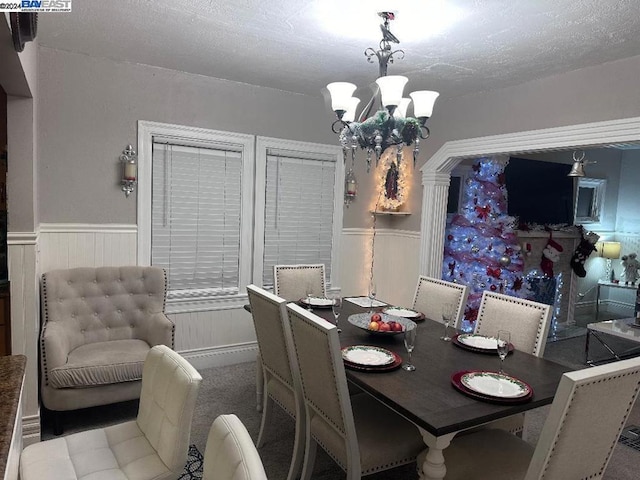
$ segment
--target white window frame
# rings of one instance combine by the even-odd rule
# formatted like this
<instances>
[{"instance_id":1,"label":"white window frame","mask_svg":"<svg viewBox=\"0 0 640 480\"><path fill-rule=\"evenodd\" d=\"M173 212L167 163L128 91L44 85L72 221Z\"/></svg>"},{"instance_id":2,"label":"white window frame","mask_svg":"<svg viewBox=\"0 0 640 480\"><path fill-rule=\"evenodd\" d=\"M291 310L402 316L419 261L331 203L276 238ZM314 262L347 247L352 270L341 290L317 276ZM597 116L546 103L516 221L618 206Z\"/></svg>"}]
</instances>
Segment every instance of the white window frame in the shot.
<instances>
[{"instance_id":1,"label":"white window frame","mask_svg":"<svg viewBox=\"0 0 640 480\"><path fill-rule=\"evenodd\" d=\"M336 171L334 187L334 216L332 238L331 274L328 280L331 292L340 291L340 240L342 231L344 191L344 164L342 148L337 146L258 136L256 140L256 169L254 247L254 256L253 277L256 282L262 283L263 274L264 236L265 227L264 221L267 152L271 150L288 151L292 156L299 155L310 159L315 155L325 160L329 157L336 162Z\"/></svg>"},{"instance_id":2,"label":"white window frame","mask_svg":"<svg viewBox=\"0 0 640 480\"><path fill-rule=\"evenodd\" d=\"M196 142L216 148L229 148L242 151L242 175L239 279L238 294L219 294L213 289L205 289L175 292L168 292L166 312L171 313L238 308L246 303L246 286L251 283L252 249L252 227L254 212L254 202L253 189L254 183L255 137L251 135L178 125L146 121L138 121L138 161L137 212L138 226L137 261L139 265L151 265L152 204L151 200L152 188L152 164L153 138L157 137L194 144Z\"/></svg>"}]
</instances>

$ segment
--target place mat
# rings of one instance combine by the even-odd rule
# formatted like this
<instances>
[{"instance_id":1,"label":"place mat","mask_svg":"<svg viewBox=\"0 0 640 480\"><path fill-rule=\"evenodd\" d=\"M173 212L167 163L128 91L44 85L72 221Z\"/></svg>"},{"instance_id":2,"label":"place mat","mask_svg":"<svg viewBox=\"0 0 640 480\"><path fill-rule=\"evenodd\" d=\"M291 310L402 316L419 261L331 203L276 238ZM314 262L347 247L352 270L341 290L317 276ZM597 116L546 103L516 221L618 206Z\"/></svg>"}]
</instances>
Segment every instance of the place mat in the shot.
<instances>
[{"instance_id":1,"label":"place mat","mask_svg":"<svg viewBox=\"0 0 640 480\"><path fill-rule=\"evenodd\" d=\"M463 338L477 337L481 337L485 339L491 338L485 336L470 334L457 334L452 337L452 343L456 346L473 352L486 354L497 355L497 348L481 348L477 346L470 345L469 343L465 343L458 338L464 336ZM508 353L512 353L514 351L514 347L512 343L510 343ZM480 341L477 345L481 345Z\"/></svg>"},{"instance_id":2,"label":"place mat","mask_svg":"<svg viewBox=\"0 0 640 480\"><path fill-rule=\"evenodd\" d=\"M388 307L381 310L385 313L391 315L409 319L415 321L422 321L426 318L423 313L408 309L397 307Z\"/></svg>"},{"instance_id":3,"label":"place mat","mask_svg":"<svg viewBox=\"0 0 640 480\"><path fill-rule=\"evenodd\" d=\"M505 405L508 404L514 404L525 403L531 400L534 394L532 387L525 383L519 380L518 381L524 384L528 387L528 394L521 397L511 398L497 397L480 393L470 389L465 386L462 381L462 376L472 373L479 373L477 372L463 370L452 374L451 381L452 386L462 393L474 399L490 403L501 404ZM499 374L496 372L483 372L486 373L493 373L497 375Z\"/></svg>"},{"instance_id":4,"label":"place mat","mask_svg":"<svg viewBox=\"0 0 640 480\"><path fill-rule=\"evenodd\" d=\"M299 303L304 306L310 306L314 308L331 308L334 302L333 299L321 297L312 297L308 298L306 297L299 300Z\"/></svg>"},{"instance_id":5,"label":"place mat","mask_svg":"<svg viewBox=\"0 0 640 480\"><path fill-rule=\"evenodd\" d=\"M357 365L367 367L379 367L388 365L394 362L395 358L393 352L380 347L367 345L354 345L342 348L342 358L347 362Z\"/></svg>"},{"instance_id":6,"label":"place mat","mask_svg":"<svg viewBox=\"0 0 640 480\"><path fill-rule=\"evenodd\" d=\"M371 300L367 296L362 297L350 297L343 299L364 308L376 308L380 307L387 306L387 303L382 302L378 300L373 299L373 304L371 304Z\"/></svg>"}]
</instances>

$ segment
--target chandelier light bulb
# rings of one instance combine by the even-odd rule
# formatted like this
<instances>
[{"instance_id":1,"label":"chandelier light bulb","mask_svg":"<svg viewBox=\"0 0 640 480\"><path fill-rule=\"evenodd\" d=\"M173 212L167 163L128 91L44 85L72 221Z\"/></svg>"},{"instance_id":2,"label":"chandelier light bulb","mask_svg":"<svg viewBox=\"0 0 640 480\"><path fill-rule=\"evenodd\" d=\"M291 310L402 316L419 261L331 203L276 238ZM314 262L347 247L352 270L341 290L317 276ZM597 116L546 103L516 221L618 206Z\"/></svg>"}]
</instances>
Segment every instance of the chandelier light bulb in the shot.
<instances>
[{"instance_id":1,"label":"chandelier light bulb","mask_svg":"<svg viewBox=\"0 0 640 480\"><path fill-rule=\"evenodd\" d=\"M353 93L356 89L356 85L348 82L334 82L327 85L327 88L330 92L332 104L332 110L336 113L340 111L345 112L348 110Z\"/></svg>"},{"instance_id":2,"label":"chandelier light bulb","mask_svg":"<svg viewBox=\"0 0 640 480\"><path fill-rule=\"evenodd\" d=\"M380 88L382 104L385 107L397 107L400 103L403 97L404 87L408 81L408 77L393 75L378 78L376 82Z\"/></svg>"},{"instance_id":3,"label":"chandelier light bulb","mask_svg":"<svg viewBox=\"0 0 640 480\"><path fill-rule=\"evenodd\" d=\"M408 107L411 102L411 98L402 98L399 104L393 114L395 118L406 118L406 114Z\"/></svg>"},{"instance_id":4,"label":"chandelier light bulb","mask_svg":"<svg viewBox=\"0 0 640 480\"><path fill-rule=\"evenodd\" d=\"M356 112L359 102L360 104L360 99L355 97L351 97L348 103L348 107L342 119L346 123L355 121Z\"/></svg>"},{"instance_id":5,"label":"chandelier light bulb","mask_svg":"<svg viewBox=\"0 0 640 480\"><path fill-rule=\"evenodd\" d=\"M418 91L410 93L410 97L413 99L414 107L414 117L421 118L425 117L428 118L432 116L434 104L439 95L439 92L425 90L423 91Z\"/></svg>"}]
</instances>

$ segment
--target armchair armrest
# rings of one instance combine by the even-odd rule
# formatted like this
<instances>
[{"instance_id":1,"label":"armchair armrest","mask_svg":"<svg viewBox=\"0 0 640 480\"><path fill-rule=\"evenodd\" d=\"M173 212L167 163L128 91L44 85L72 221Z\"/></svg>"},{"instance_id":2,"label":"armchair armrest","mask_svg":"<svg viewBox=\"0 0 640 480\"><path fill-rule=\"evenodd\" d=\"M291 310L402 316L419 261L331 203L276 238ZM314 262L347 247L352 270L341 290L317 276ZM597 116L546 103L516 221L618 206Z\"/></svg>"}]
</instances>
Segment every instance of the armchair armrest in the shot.
<instances>
[{"instance_id":1,"label":"armchair armrest","mask_svg":"<svg viewBox=\"0 0 640 480\"><path fill-rule=\"evenodd\" d=\"M67 330L62 324L51 322L45 324L42 333L42 348L43 370L48 373L48 370L61 366L67 363L67 359L71 349L71 339Z\"/></svg>"},{"instance_id":2,"label":"armchair armrest","mask_svg":"<svg viewBox=\"0 0 640 480\"><path fill-rule=\"evenodd\" d=\"M140 329L140 333L139 338L146 341L151 347L159 344L163 344L173 349L174 347L174 324L164 313L160 312L149 316L139 325Z\"/></svg>"}]
</instances>

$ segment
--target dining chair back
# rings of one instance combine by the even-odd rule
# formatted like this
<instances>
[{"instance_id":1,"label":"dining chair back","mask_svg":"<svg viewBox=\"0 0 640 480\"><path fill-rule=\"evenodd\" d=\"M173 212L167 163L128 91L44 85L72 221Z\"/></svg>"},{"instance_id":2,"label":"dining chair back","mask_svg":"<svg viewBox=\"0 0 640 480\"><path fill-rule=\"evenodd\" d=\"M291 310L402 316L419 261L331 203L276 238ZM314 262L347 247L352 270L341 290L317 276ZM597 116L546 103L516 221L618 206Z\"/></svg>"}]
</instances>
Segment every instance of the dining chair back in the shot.
<instances>
[{"instance_id":1,"label":"dining chair back","mask_svg":"<svg viewBox=\"0 0 640 480\"><path fill-rule=\"evenodd\" d=\"M135 478L139 480L159 480L175 478L184 470L189 446L192 419L198 392L202 377L188 361L165 345L156 345L147 353L142 372L142 386L137 418L130 421L92 430L77 433L29 445L22 451L20 465L20 478L24 480L43 480L103 478Z\"/></svg>"},{"instance_id":2,"label":"dining chair back","mask_svg":"<svg viewBox=\"0 0 640 480\"><path fill-rule=\"evenodd\" d=\"M289 323L286 319L286 300L254 285L249 285L247 289L259 350L258 368L262 368L262 387L263 397L262 418L257 443L258 448L264 445L267 427L270 423L274 402L293 418L296 424L293 454L288 479L293 480L298 474L302 465L304 445L305 412L300 387L298 365L294 354Z\"/></svg>"},{"instance_id":3,"label":"dining chair back","mask_svg":"<svg viewBox=\"0 0 640 480\"><path fill-rule=\"evenodd\" d=\"M418 454L425 446L417 428L405 419L366 394L349 395L337 327L296 304L288 303L287 308L296 358L300 369L301 383L307 418L305 453L301 480L308 480L312 473L318 443L346 473L349 480L359 479L365 475L413 462Z\"/></svg>"},{"instance_id":4,"label":"dining chair back","mask_svg":"<svg viewBox=\"0 0 640 480\"><path fill-rule=\"evenodd\" d=\"M202 480L267 480L267 478L261 459L245 426L235 414L219 415L213 423L210 429L205 450Z\"/></svg>"},{"instance_id":5,"label":"dining chair back","mask_svg":"<svg viewBox=\"0 0 640 480\"><path fill-rule=\"evenodd\" d=\"M412 306L413 310L423 313L428 318L442 323L442 308L444 304L449 303L454 304L456 308L452 321L455 328L459 328L464 313L469 290L468 286L439 279L423 276L419 276Z\"/></svg>"},{"instance_id":6,"label":"dining chair back","mask_svg":"<svg viewBox=\"0 0 640 480\"><path fill-rule=\"evenodd\" d=\"M511 342L517 350L542 357L545 349L552 311L552 306L536 302L489 291L484 291L478 313L474 333L496 337L498 330L508 330L511 334Z\"/></svg>"},{"instance_id":7,"label":"dining chair back","mask_svg":"<svg viewBox=\"0 0 640 480\"><path fill-rule=\"evenodd\" d=\"M519 438L500 430L487 429L455 438L444 454L447 464L446 478L452 480L508 478L512 480L573 479L602 479L606 468L640 390L640 357L604 365L566 373L562 377L552 405L535 448Z\"/></svg>"},{"instance_id":8,"label":"dining chair back","mask_svg":"<svg viewBox=\"0 0 640 480\"><path fill-rule=\"evenodd\" d=\"M317 297L326 297L325 270L324 264L298 264L294 265L274 265L274 294L289 301L297 301L307 296L308 292Z\"/></svg>"}]
</instances>

